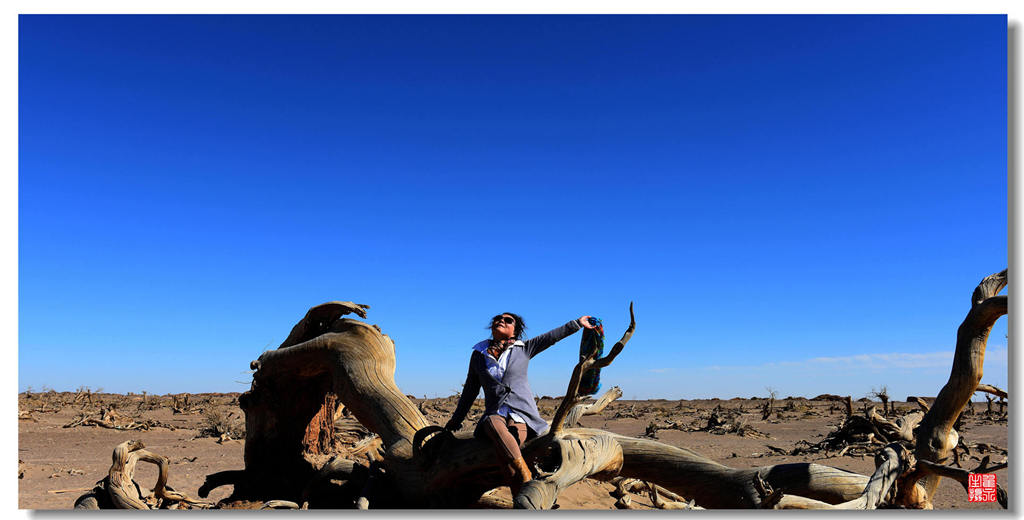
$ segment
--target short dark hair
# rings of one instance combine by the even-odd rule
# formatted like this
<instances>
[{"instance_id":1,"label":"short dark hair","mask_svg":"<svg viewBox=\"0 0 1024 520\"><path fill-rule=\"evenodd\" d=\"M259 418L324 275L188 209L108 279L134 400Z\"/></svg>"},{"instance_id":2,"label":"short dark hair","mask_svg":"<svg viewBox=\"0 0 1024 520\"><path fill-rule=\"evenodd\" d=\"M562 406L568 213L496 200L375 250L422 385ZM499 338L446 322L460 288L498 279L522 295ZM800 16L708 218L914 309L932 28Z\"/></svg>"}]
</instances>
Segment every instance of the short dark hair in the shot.
<instances>
[{"instance_id":1,"label":"short dark hair","mask_svg":"<svg viewBox=\"0 0 1024 520\"><path fill-rule=\"evenodd\" d=\"M505 315L512 316L515 320L515 325L513 339L519 340L522 336L526 328L527 328L525 322L521 316L517 314L509 312L504 312L493 317L485 328L491 330L496 320Z\"/></svg>"}]
</instances>

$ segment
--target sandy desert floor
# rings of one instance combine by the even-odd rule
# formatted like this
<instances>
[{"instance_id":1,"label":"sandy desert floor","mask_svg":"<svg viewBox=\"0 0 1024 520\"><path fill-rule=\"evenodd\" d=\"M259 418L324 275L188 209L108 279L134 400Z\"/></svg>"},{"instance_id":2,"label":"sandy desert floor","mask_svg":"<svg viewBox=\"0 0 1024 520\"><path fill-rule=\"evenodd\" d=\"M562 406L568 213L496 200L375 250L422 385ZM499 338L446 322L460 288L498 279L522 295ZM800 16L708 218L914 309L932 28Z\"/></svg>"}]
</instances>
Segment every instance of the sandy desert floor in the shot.
<instances>
[{"instance_id":1,"label":"sandy desert floor","mask_svg":"<svg viewBox=\"0 0 1024 520\"><path fill-rule=\"evenodd\" d=\"M244 417L237 404L238 394L192 394L187 406L169 396L91 394L91 403L82 396L75 402L76 393L19 394L19 509L67 509L109 471L113 447L128 439L142 440L148 449L170 459L169 485L194 499L207 474L243 467ZM740 468L792 462L813 462L871 475L874 465L871 455L823 453L792 456L793 449L818 442L844 422L842 403L798 398L776 400L775 413L764 421L759 410L764 400L739 398L727 400L681 400L615 401L599 415L583 417L581 425L629 436L653 435L661 442L691 449L725 465ZM974 403L974 414L965 416L960 432L974 457L989 455L994 464L1005 460L1008 440L1006 414L986 414L986 402ZM614 485L586 479L560 495L558 503L561 509L615 509ZM936 509L1001 509L997 503L971 503L960 484L944 479L935 502ZM101 411L112 406L124 420L147 425L147 430L119 430L78 423L101 418ZM415 400L433 423L443 425L450 415L454 402L453 398ZM743 434L694 431L704 427L716 406L718 415L743 426ZM151 488L156 481L156 467L140 462L135 479L144 488ZM550 418L559 401L545 397L538 402L541 413ZM646 493L630 495L635 509L653 508ZM230 495L231 485L213 490L208 500L217 501ZM997 470L998 483L1009 491L1008 470ZM479 400L464 427L471 428L482 407ZM900 413L912 410L917 405L900 402L892 403ZM880 403L854 402L855 411L874 404L881 409ZM969 470L978 465L978 460L969 458L962 465ZM236 439L217 435L232 430ZM510 496L504 486L496 494Z\"/></svg>"}]
</instances>

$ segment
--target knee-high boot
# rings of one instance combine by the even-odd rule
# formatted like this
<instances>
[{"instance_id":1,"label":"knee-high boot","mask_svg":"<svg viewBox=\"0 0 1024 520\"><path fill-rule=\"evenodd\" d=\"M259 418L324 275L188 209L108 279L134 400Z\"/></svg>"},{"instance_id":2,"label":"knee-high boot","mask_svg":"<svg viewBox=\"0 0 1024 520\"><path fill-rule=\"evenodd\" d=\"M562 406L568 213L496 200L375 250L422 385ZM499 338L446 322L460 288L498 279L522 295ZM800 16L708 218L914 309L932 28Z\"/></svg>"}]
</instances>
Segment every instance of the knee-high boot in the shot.
<instances>
[{"instance_id":1,"label":"knee-high boot","mask_svg":"<svg viewBox=\"0 0 1024 520\"><path fill-rule=\"evenodd\" d=\"M511 461L509 466L511 474L509 485L513 497L517 496L522 486L522 485L533 479L532 474L525 460L521 456Z\"/></svg>"}]
</instances>

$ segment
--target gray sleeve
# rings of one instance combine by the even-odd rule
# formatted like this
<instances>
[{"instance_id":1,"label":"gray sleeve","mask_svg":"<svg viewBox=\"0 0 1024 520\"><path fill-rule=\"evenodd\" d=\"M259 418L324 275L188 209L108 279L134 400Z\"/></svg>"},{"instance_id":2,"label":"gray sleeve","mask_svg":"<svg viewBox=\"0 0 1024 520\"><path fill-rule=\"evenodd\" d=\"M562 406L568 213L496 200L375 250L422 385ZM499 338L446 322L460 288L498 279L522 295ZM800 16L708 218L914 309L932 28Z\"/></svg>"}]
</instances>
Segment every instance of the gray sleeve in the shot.
<instances>
[{"instance_id":1,"label":"gray sleeve","mask_svg":"<svg viewBox=\"0 0 1024 520\"><path fill-rule=\"evenodd\" d=\"M525 349L530 358L534 357L554 344L582 328L578 320L572 320L562 326L530 339L525 342Z\"/></svg>"},{"instance_id":2,"label":"gray sleeve","mask_svg":"<svg viewBox=\"0 0 1024 520\"><path fill-rule=\"evenodd\" d=\"M467 377L458 403L452 417L451 422L455 424L461 424L465 418L478 394L481 386L477 375L473 369L473 355L471 355Z\"/></svg>"}]
</instances>

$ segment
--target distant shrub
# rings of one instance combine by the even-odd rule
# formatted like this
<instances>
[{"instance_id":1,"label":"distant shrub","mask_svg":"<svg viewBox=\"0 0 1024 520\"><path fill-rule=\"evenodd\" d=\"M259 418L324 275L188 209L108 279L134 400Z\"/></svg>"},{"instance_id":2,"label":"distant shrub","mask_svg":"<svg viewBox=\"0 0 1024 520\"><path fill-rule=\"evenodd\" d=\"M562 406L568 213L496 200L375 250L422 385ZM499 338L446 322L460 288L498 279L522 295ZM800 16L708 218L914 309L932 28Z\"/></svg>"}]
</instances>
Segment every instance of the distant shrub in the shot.
<instances>
[{"instance_id":1,"label":"distant shrub","mask_svg":"<svg viewBox=\"0 0 1024 520\"><path fill-rule=\"evenodd\" d=\"M242 420L232 412L225 413L214 409L208 409L204 414L204 421L197 437L214 437L218 438L225 435L233 439L245 439L245 426Z\"/></svg>"}]
</instances>

